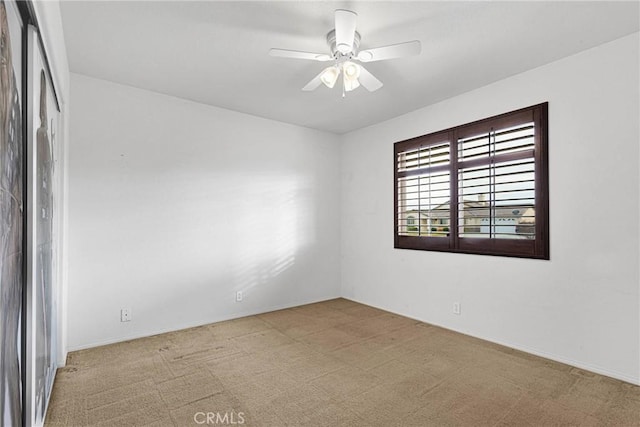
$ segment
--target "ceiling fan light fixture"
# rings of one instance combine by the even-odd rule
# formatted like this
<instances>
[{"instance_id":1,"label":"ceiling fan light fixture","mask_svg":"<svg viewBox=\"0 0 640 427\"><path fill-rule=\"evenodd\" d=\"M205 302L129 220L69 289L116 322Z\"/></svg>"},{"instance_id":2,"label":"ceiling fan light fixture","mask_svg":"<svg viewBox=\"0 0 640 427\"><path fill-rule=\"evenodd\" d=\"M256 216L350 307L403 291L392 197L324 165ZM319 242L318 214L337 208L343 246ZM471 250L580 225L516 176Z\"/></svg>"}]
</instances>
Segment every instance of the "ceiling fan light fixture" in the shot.
<instances>
[{"instance_id":1,"label":"ceiling fan light fixture","mask_svg":"<svg viewBox=\"0 0 640 427\"><path fill-rule=\"evenodd\" d=\"M323 84L329 88L333 88L338 78L340 71L336 66L332 66L326 68L322 73L320 78Z\"/></svg>"},{"instance_id":2,"label":"ceiling fan light fixture","mask_svg":"<svg viewBox=\"0 0 640 427\"><path fill-rule=\"evenodd\" d=\"M344 90L347 92L351 91L359 87L361 83L357 80L360 74L360 69L358 65L351 62L345 62L343 65L343 80Z\"/></svg>"},{"instance_id":3,"label":"ceiling fan light fixture","mask_svg":"<svg viewBox=\"0 0 640 427\"><path fill-rule=\"evenodd\" d=\"M361 83L357 80L360 74L360 66L352 62L345 62L343 65L343 78L344 90L348 92L353 90L359 87Z\"/></svg>"},{"instance_id":4,"label":"ceiling fan light fixture","mask_svg":"<svg viewBox=\"0 0 640 427\"><path fill-rule=\"evenodd\" d=\"M359 77L360 73L360 67L356 64L352 62L345 62L343 65L343 70L345 74L345 77L351 79L356 79Z\"/></svg>"},{"instance_id":5,"label":"ceiling fan light fixture","mask_svg":"<svg viewBox=\"0 0 640 427\"><path fill-rule=\"evenodd\" d=\"M345 77L344 80L344 90L347 92L353 91L361 85L357 79L349 79Z\"/></svg>"}]
</instances>

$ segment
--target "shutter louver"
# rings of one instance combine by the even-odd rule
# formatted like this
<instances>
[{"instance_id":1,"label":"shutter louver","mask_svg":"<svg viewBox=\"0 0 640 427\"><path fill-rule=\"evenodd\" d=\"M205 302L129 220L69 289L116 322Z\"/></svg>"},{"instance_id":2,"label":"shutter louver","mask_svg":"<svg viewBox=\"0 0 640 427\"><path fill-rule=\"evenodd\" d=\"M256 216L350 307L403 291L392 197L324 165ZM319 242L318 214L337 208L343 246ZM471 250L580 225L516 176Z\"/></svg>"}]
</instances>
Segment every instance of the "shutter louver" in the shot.
<instances>
[{"instance_id":1,"label":"shutter louver","mask_svg":"<svg viewBox=\"0 0 640 427\"><path fill-rule=\"evenodd\" d=\"M527 123L506 129L492 130L485 134L458 139L458 235L462 238L466 237L512 239L535 239L535 159L534 153L535 143L533 123Z\"/></svg>"},{"instance_id":2,"label":"shutter louver","mask_svg":"<svg viewBox=\"0 0 640 427\"><path fill-rule=\"evenodd\" d=\"M398 234L405 236L444 237L448 236L450 231L449 227L450 209L449 203L450 195L450 142L444 142L418 147L414 149L401 152L397 154L398 194L397 208L398 228Z\"/></svg>"}]
</instances>

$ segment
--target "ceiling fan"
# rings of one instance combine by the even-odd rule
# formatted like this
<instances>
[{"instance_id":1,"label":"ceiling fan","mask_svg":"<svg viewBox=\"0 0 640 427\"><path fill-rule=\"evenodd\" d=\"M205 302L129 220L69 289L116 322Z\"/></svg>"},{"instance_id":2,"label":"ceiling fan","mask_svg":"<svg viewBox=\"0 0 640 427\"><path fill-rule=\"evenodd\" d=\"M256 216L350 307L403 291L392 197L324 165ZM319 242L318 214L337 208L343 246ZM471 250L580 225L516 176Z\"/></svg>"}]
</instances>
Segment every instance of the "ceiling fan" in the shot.
<instances>
[{"instance_id":1,"label":"ceiling fan","mask_svg":"<svg viewBox=\"0 0 640 427\"><path fill-rule=\"evenodd\" d=\"M365 63L416 55L421 52L421 43L417 40L363 50L359 50L360 46L361 36L356 30L357 13L339 8L335 13L335 28L327 34L326 39L330 50L330 54L271 48L269 52L270 56L295 59L303 59L324 62L334 61L333 65L327 67L302 88L303 91L313 91L322 84L333 89L341 73L343 77L343 98L346 92L352 91L361 85L372 92L382 87L383 83L374 76L361 65L354 61Z\"/></svg>"}]
</instances>

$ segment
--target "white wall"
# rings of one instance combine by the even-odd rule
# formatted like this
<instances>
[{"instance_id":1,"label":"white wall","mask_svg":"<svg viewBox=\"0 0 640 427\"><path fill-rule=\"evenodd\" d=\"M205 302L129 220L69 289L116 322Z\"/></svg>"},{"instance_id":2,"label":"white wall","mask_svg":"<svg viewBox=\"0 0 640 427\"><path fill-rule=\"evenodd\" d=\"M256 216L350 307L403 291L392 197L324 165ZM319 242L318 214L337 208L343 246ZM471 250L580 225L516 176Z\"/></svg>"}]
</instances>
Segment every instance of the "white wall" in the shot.
<instances>
[{"instance_id":1,"label":"white wall","mask_svg":"<svg viewBox=\"0 0 640 427\"><path fill-rule=\"evenodd\" d=\"M70 350L331 298L340 294L339 144L337 136L78 75L72 73L70 138L68 346ZM132 308L133 321L120 323L120 308ZM244 291L244 302L235 303L235 295L238 290Z\"/></svg>"},{"instance_id":2,"label":"white wall","mask_svg":"<svg viewBox=\"0 0 640 427\"><path fill-rule=\"evenodd\" d=\"M442 326L632 382L640 383L639 236L639 46L638 33L368 128L344 135L342 150L342 286L345 297ZM546 101L549 102L550 197L550 261L393 249L393 146L394 142ZM452 302L461 301L462 315L452 315Z\"/></svg>"}]
</instances>

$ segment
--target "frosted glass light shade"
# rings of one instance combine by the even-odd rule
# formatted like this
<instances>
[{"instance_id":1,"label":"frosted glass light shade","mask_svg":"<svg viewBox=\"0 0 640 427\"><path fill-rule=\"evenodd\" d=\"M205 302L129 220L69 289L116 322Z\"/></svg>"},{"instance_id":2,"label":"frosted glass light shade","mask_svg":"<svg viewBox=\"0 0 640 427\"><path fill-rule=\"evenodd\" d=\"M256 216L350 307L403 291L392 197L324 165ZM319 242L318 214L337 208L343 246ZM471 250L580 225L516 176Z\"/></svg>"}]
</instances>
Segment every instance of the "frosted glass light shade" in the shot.
<instances>
[{"instance_id":1,"label":"frosted glass light shade","mask_svg":"<svg viewBox=\"0 0 640 427\"><path fill-rule=\"evenodd\" d=\"M352 62L346 62L343 64L344 86L345 91L351 91L355 89L360 86L358 79L360 72L360 67L356 64Z\"/></svg>"},{"instance_id":2,"label":"frosted glass light shade","mask_svg":"<svg viewBox=\"0 0 640 427\"><path fill-rule=\"evenodd\" d=\"M338 78L340 71L336 66L332 66L325 69L321 75L321 80L323 84L329 88L333 88Z\"/></svg>"}]
</instances>

